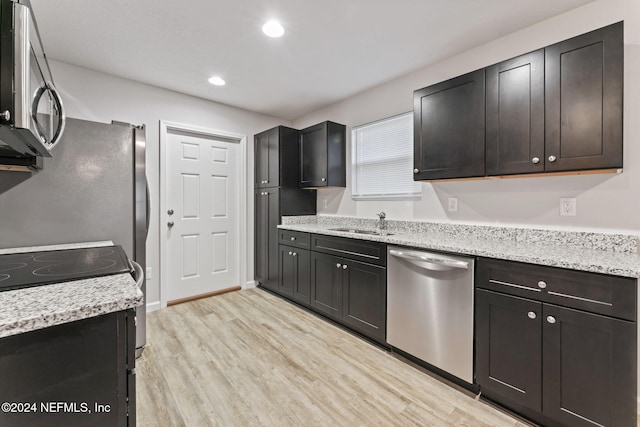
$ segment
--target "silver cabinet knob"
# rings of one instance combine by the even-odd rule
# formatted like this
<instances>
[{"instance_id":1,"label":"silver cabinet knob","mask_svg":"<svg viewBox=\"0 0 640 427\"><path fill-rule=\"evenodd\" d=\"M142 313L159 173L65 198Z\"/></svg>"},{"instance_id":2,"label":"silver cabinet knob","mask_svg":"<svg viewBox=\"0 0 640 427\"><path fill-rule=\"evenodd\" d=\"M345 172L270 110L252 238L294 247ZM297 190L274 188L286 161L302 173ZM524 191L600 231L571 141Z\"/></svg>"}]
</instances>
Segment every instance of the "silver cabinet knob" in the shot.
<instances>
[{"instance_id":1,"label":"silver cabinet knob","mask_svg":"<svg viewBox=\"0 0 640 427\"><path fill-rule=\"evenodd\" d=\"M541 161L540 160L538 157L533 157L532 159L532 163L537 164Z\"/></svg>"},{"instance_id":2,"label":"silver cabinet knob","mask_svg":"<svg viewBox=\"0 0 640 427\"><path fill-rule=\"evenodd\" d=\"M343 265L342 267L345 271L348 267L347 265Z\"/></svg>"},{"instance_id":3,"label":"silver cabinet knob","mask_svg":"<svg viewBox=\"0 0 640 427\"><path fill-rule=\"evenodd\" d=\"M531 319L536 319L536 317L537 317L535 312L531 311L528 312L528 317Z\"/></svg>"},{"instance_id":4,"label":"silver cabinet knob","mask_svg":"<svg viewBox=\"0 0 640 427\"><path fill-rule=\"evenodd\" d=\"M547 316L547 318L546 318L548 323L553 324L557 321L556 320L555 317L551 316Z\"/></svg>"},{"instance_id":5,"label":"silver cabinet knob","mask_svg":"<svg viewBox=\"0 0 640 427\"><path fill-rule=\"evenodd\" d=\"M288 255L292 255L292 252L290 251L289 250Z\"/></svg>"},{"instance_id":6,"label":"silver cabinet knob","mask_svg":"<svg viewBox=\"0 0 640 427\"><path fill-rule=\"evenodd\" d=\"M419 169L415 168L413 171L414 175L415 174L419 173Z\"/></svg>"},{"instance_id":7,"label":"silver cabinet knob","mask_svg":"<svg viewBox=\"0 0 640 427\"><path fill-rule=\"evenodd\" d=\"M260 194L264 196L268 195L268 192L263 192Z\"/></svg>"},{"instance_id":8,"label":"silver cabinet knob","mask_svg":"<svg viewBox=\"0 0 640 427\"><path fill-rule=\"evenodd\" d=\"M167 212L168 215L172 215L174 214L174 210L173 209L169 209Z\"/></svg>"},{"instance_id":9,"label":"silver cabinet knob","mask_svg":"<svg viewBox=\"0 0 640 427\"><path fill-rule=\"evenodd\" d=\"M174 226L174 222L173 221L169 221L168 223L167 221L167 225L170 229L171 228Z\"/></svg>"},{"instance_id":10,"label":"silver cabinet knob","mask_svg":"<svg viewBox=\"0 0 640 427\"><path fill-rule=\"evenodd\" d=\"M538 287L542 289L545 289L547 287L547 283L544 281L539 281L538 283Z\"/></svg>"},{"instance_id":11,"label":"silver cabinet knob","mask_svg":"<svg viewBox=\"0 0 640 427\"><path fill-rule=\"evenodd\" d=\"M323 182L326 182L326 178L321 178L322 183Z\"/></svg>"},{"instance_id":12,"label":"silver cabinet knob","mask_svg":"<svg viewBox=\"0 0 640 427\"><path fill-rule=\"evenodd\" d=\"M293 251L292 256L296 257L298 255L296 254L298 253L294 252Z\"/></svg>"},{"instance_id":13,"label":"silver cabinet knob","mask_svg":"<svg viewBox=\"0 0 640 427\"><path fill-rule=\"evenodd\" d=\"M291 237L290 239L291 241L295 241L297 239L295 237Z\"/></svg>"},{"instance_id":14,"label":"silver cabinet knob","mask_svg":"<svg viewBox=\"0 0 640 427\"><path fill-rule=\"evenodd\" d=\"M551 156L548 157L549 162L555 162L557 160L556 156L551 155Z\"/></svg>"},{"instance_id":15,"label":"silver cabinet knob","mask_svg":"<svg viewBox=\"0 0 640 427\"><path fill-rule=\"evenodd\" d=\"M9 121L11 117L11 114L9 110L6 110L1 113L0 114L0 119L2 119L6 121Z\"/></svg>"},{"instance_id":16,"label":"silver cabinet knob","mask_svg":"<svg viewBox=\"0 0 640 427\"><path fill-rule=\"evenodd\" d=\"M339 263L337 263L336 266L337 268L341 268L342 265Z\"/></svg>"}]
</instances>

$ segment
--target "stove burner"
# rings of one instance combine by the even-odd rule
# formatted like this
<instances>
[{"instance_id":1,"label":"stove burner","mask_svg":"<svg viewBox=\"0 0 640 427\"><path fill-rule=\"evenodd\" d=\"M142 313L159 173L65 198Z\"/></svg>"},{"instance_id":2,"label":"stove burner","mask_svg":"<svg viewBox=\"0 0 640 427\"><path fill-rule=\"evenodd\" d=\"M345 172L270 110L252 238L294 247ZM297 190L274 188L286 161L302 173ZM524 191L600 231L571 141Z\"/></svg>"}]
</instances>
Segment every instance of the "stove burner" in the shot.
<instances>
[{"instance_id":1,"label":"stove burner","mask_svg":"<svg viewBox=\"0 0 640 427\"><path fill-rule=\"evenodd\" d=\"M32 271L32 274L38 276L56 276L67 275L71 273L79 274L99 272L114 266L118 263L114 260L104 259L97 259L95 260L91 260L87 263L77 262L64 262L53 264L43 266Z\"/></svg>"},{"instance_id":2,"label":"stove burner","mask_svg":"<svg viewBox=\"0 0 640 427\"><path fill-rule=\"evenodd\" d=\"M0 272L8 271L26 267L28 264L24 262L19 262L21 263L0 263Z\"/></svg>"}]
</instances>

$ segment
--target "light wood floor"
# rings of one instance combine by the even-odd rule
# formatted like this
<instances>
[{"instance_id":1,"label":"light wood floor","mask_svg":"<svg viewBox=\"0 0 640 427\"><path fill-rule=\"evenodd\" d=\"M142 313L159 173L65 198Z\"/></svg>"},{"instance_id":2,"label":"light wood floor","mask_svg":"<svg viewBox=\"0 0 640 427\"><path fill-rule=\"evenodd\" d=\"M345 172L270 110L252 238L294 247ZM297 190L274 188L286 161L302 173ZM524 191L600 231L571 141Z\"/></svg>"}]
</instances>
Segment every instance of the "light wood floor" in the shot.
<instances>
[{"instance_id":1,"label":"light wood floor","mask_svg":"<svg viewBox=\"0 0 640 427\"><path fill-rule=\"evenodd\" d=\"M420 369L301 309L259 289L250 289L198 300L151 313L147 318L147 347L137 363L137 421L139 427L174 426L202 427L209 426L425 426L521 427L526 425L464 392L449 386Z\"/></svg>"}]
</instances>

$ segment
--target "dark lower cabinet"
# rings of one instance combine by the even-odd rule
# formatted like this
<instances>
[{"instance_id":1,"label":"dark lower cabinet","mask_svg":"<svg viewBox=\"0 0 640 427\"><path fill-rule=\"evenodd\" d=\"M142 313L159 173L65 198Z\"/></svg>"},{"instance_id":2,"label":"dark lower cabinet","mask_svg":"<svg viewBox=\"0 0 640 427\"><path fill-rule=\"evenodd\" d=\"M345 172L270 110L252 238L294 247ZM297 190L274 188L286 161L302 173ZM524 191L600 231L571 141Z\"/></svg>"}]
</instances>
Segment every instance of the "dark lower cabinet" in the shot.
<instances>
[{"instance_id":1,"label":"dark lower cabinet","mask_svg":"<svg viewBox=\"0 0 640 427\"><path fill-rule=\"evenodd\" d=\"M282 294L290 297L304 305L310 305L310 252L307 250L285 245L280 245L280 253L279 257L280 263L280 271L278 292Z\"/></svg>"},{"instance_id":2,"label":"dark lower cabinet","mask_svg":"<svg viewBox=\"0 0 640 427\"><path fill-rule=\"evenodd\" d=\"M255 279L260 285L276 291L278 290L278 231L277 227L280 222L280 204L279 200L280 188L265 188L255 190Z\"/></svg>"},{"instance_id":3,"label":"dark lower cabinet","mask_svg":"<svg viewBox=\"0 0 640 427\"><path fill-rule=\"evenodd\" d=\"M0 339L0 400L3 404L3 409L0 413L0 425L20 427L65 426L120 427L136 426L135 394L135 311L132 309L63 324Z\"/></svg>"},{"instance_id":4,"label":"dark lower cabinet","mask_svg":"<svg viewBox=\"0 0 640 427\"><path fill-rule=\"evenodd\" d=\"M542 410L542 350L541 329L542 303L530 300L483 290L476 290L476 380L484 392L489 390L519 404L537 411Z\"/></svg>"},{"instance_id":5,"label":"dark lower cabinet","mask_svg":"<svg viewBox=\"0 0 640 427\"><path fill-rule=\"evenodd\" d=\"M371 338L381 342L386 341L386 268L349 259L315 252L311 252L311 306L320 312Z\"/></svg>"},{"instance_id":6,"label":"dark lower cabinet","mask_svg":"<svg viewBox=\"0 0 640 427\"><path fill-rule=\"evenodd\" d=\"M632 322L482 289L476 289L476 380L484 395L544 425L555 426L636 426L636 324Z\"/></svg>"}]
</instances>

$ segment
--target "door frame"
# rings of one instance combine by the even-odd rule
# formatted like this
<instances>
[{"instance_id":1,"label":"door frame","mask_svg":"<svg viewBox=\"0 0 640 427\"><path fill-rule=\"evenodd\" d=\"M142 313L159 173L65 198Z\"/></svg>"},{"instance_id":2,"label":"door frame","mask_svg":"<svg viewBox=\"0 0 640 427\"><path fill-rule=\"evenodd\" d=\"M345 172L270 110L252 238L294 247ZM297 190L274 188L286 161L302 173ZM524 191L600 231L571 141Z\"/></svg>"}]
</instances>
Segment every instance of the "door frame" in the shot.
<instances>
[{"instance_id":1,"label":"door frame","mask_svg":"<svg viewBox=\"0 0 640 427\"><path fill-rule=\"evenodd\" d=\"M163 226L166 220L168 179L167 172L168 155L167 154L169 134L173 131L184 132L206 137L219 137L237 141L240 151L238 168L239 178L238 183L240 192L237 202L239 217L239 242L238 246L239 274L240 287L245 288L247 283L247 262L246 257L241 255L247 253L247 214L246 210L247 200L247 136L243 134L164 120L160 120L159 124L160 144L160 213L159 217L160 257L160 308L167 308L167 292L168 288L167 277L167 244Z\"/></svg>"}]
</instances>

